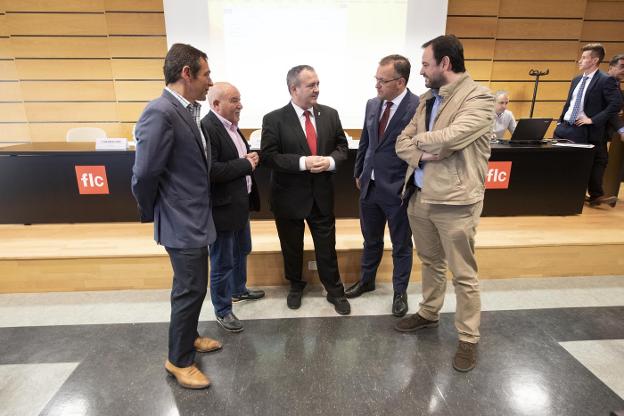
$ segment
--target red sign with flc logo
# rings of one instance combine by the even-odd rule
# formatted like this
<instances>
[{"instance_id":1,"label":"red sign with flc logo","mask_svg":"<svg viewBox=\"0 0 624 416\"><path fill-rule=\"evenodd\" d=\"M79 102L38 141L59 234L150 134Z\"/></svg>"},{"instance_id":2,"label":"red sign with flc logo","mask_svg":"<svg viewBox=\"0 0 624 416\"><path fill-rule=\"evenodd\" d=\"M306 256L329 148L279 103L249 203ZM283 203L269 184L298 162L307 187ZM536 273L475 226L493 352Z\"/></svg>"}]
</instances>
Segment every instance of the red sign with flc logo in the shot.
<instances>
[{"instance_id":1,"label":"red sign with flc logo","mask_svg":"<svg viewBox=\"0 0 624 416\"><path fill-rule=\"evenodd\" d=\"M510 178L512 165L512 161L504 161L500 162L488 162L488 170L486 178L486 189L508 189Z\"/></svg>"},{"instance_id":2,"label":"red sign with flc logo","mask_svg":"<svg viewBox=\"0 0 624 416\"><path fill-rule=\"evenodd\" d=\"M109 190L107 180L105 166L75 166L76 175L79 193L82 194L109 194Z\"/></svg>"}]
</instances>

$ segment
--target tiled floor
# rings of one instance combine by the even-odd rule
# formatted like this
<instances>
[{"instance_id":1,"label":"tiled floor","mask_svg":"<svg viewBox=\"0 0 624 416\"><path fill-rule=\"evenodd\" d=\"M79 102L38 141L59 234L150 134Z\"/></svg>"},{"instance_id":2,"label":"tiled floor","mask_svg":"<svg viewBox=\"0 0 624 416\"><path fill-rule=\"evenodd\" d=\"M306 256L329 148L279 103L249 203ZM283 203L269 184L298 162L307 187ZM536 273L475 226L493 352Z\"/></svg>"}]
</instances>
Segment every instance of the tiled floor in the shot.
<instances>
[{"instance_id":1,"label":"tiled floor","mask_svg":"<svg viewBox=\"0 0 624 416\"><path fill-rule=\"evenodd\" d=\"M387 315L392 292L389 286L380 284L378 290L352 301L355 316L337 317L317 286L307 291L301 311L285 309L284 288L268 288L268 299L235 305L236 312L245 322L245 330L239 334L224 333L213 320L209 300L205 305L199 332L223 340L223 351L199 356L199 363L214 383L205 391L182 390L163 370L166 348L168 306L166 291L106 292L33 295L0 295L0 415L382 415L608 415L610 410L624 409L622 393L624 322L624 277L593 277L483 281L483 309L478 368L464 375L453 370L450 363L457 343L453 320L454 299L450 295L439 328L405 335L392 330L397 318ZM418 283L410 288L411 311L417 309Z\"/></svg>"}]
</instances>

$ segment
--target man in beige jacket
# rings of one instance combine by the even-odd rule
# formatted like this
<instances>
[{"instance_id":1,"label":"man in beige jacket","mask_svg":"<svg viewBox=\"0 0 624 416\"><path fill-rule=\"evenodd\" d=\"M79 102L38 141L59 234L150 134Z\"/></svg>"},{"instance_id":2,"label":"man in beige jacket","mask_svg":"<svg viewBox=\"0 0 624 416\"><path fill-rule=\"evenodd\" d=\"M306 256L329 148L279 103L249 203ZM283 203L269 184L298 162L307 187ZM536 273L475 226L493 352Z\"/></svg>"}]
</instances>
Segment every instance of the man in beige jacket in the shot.
<instances>
[{"instance_id":1,"label":"man in beige jacket","mask_svg":"<svg viewBox=\"0 0 624 416\"><path fill-rule=\"evenodd\" d=\"M474 246L474 238L482 209L488 160L490 154L489 137L494 115L495 99L488 90L474 82L465 70L462 44L454 35L439 36L424 44L421 74L430 90L420 97L420 103L412 120L396 140L396 152L408 165L403 196L405 201L409 197L408 215L418 255L422 263L422 282L423 298L418 312L399 321L395 327L398 331L409 332L437 326L445 295L447 264L453 276L457 302L455 325L459 334L459 345L452 364L456 370L464 372L472 370L476 364L481 305Z\"/></svg>"}]
</instances>

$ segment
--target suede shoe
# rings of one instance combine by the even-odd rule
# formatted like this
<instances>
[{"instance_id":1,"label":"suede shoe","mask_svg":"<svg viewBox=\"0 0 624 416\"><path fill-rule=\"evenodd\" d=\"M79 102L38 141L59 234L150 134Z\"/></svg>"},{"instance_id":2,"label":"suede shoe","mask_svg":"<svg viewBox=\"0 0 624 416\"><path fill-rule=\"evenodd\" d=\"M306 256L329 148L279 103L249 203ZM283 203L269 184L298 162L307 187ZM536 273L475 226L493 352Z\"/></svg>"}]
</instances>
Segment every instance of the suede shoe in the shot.
<instances>
[{"instance_id":1,"label":"suede shoe","mask_svg":"<svg viewBox=\"0 0 624 416\"><path fill-rule=\"evenodd\" d=\"M222 344L218 341L212 339L208 337L198 337L194 342L194 347L197 352L202 353L206 353L216 351L222 349Z\"/></svg>"},{"instance_id":2,"label":"suede shoe","mask_svg":"<svg viewBox=\"0 0 624 416\"><path fill-rule=\"evenodd\" d=\"M393 297L392 314L396 317L401 317L405 316L408 310L407 294L406 292L400 293L395 292Z\"/></svg>"},{"instance_id":3,"label":"suede shoe","mask_svg":"<svg viewBox=\"0 0 624 416\"><path fill-rule=\"evenodd\" d=\"M346 297L343 296L339 297L335 297L328 295L326 296L327 301L333 304L337 313L341 315L350 315L351 311L350 305Z\"/></svg>"},{"instance_id":4,"label":"suede shoe","mask_svg":"<svg viewBox=\"0 0 624 416\"><path fill-rule=\"evenodd\" d=\"M598 206L602 204L606 204L610 206L611 207L615 207L617 201L617 197L615 196L606 197L608 196L601 196L599 197L592 198L590 197L588 201L590 207L594 207Z\"/></svg>"},{"instance_id":5,"label":"suede shoe","mask_svg":"<svg viewBox=\"0 0 624 416\"><path fill-rule=\"evenodd\" d=\"M439 321L434 321L428 320L424 318L417 313L414 314L398 321L394 328L400 332L411 332L426 328L433 328L438 326Z\"/></svg>"},{"instance_id":6,"label":"suede shoe","mask_svg":"<svg viewBox=\"0 0 624 416\"><path fill-rule=\"evenodd\" d=\"M301 305L301 302L303 293L304 292L291 289L288 294L287 297L287 304L288 308L293 309L299 309Z\"/></svg>"},{"instance_id":7,"label":"suede shoe","mask_svg":"<svg viewBox=\"0 0 624 416\"><path fill-rule=\"evenodd\" d=\"M210 381L197 367L195 363L188 367L175 367L168 359L165 364L165 368L168 374L174 377L180 386L190 389L203 389L210 386Z\"/></svg>"},{"instance_id":8,"label":"suede shoe","mask_svg":"<svg viewBox=\"0 0 624 416\"><path fill-rule=\"evenodd\" d=\"M459 345L453 360L453 368L460 372L466 372L470 371L475 368L477 359L477 344L463 341L459 341Z\"/></svg>"},{"instance_id":9,"label":"suede shoe","mask_svg":"<svg viewBox=\"0 0 624 416\"><path fill-rule=\"evenodd\" d=\"M233 295L232 298L232 303L238 303L243 301L252 300L257 300L262 298L265 296L265 292L263 290L259 290L247 289L248 290L244 293L239 295Z\"/></svg>"},{"instance_id":10,"label":"suede shoe","mask_svg":"<svg viewBox=\"0 0 624 416\"><path fill-rule=\"evenodd\" d=\"M348 288L345 292L345 296L348 298L355 298L360 296L364 293L376 290L375 289L375 284L374 280L370 280L367 282L363 282L360 280L353 285Z\"/></svg>"},{"instance_id":11,"label":"suede shoe","mask_svg":"<svg viewBox=\"0 0 624 416\"><path fill-rule=\"evenodd\" d=\"M229 312L228 314L222 317L217 316L216 320L225 330L233 333L237 333L243 331L243 326L239 319L232 313L234 312Z\"/></svg>"}]
</instances>

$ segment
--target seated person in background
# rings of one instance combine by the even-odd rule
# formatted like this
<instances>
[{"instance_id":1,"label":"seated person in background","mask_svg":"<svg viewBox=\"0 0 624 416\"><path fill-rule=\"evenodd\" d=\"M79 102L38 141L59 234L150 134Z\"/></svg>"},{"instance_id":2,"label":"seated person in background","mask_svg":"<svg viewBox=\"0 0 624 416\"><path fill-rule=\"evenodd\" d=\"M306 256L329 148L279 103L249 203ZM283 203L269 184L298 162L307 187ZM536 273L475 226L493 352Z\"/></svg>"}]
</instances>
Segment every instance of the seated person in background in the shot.
<instances>
[{"instance_id":1,"label":"seated person in background","mask_svg":"<svg viewBox=\"0 0 624 416\"><path fill-rule=\"evenodd\" d=\"M508 92L500 90L495 93L495 114L493 130L494 134L493 138L502 139L506 130L509 130L510 134L514 132L516 126L516 122L512 112L506 109L509 102Z\"/></svg>"}]
</instances>

